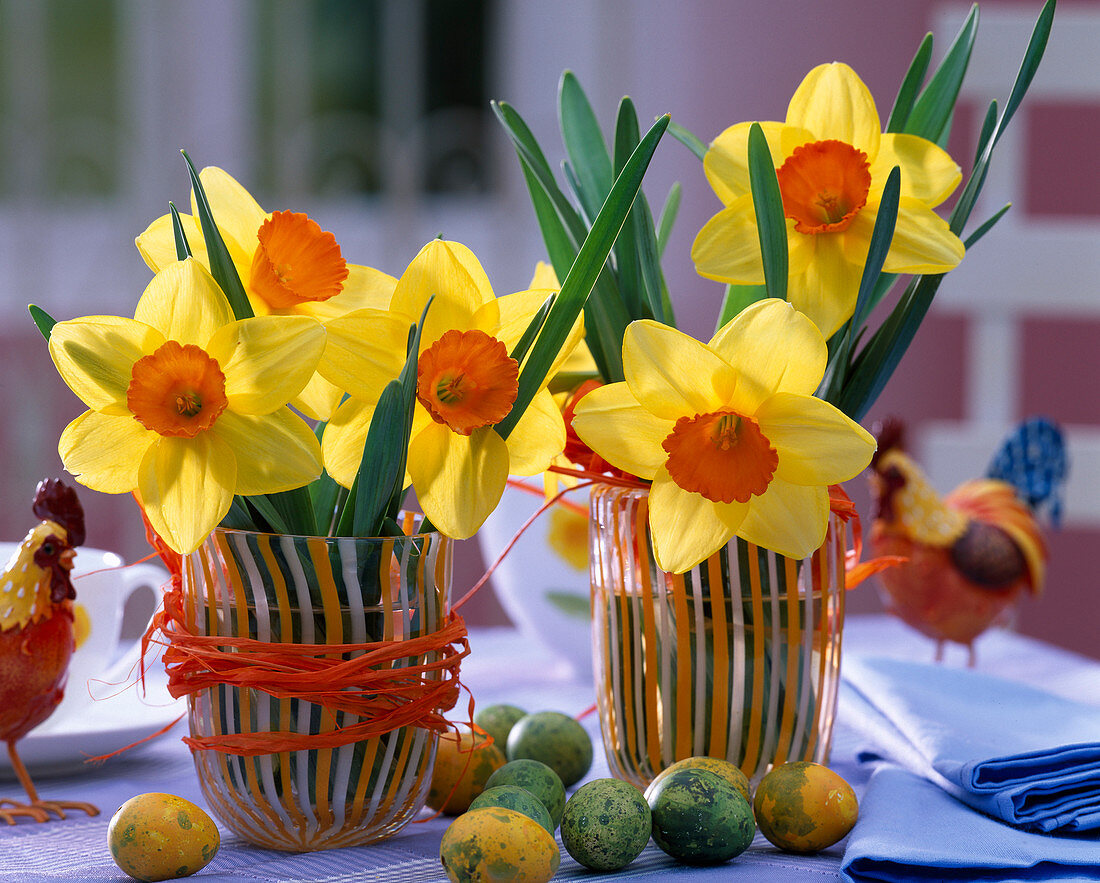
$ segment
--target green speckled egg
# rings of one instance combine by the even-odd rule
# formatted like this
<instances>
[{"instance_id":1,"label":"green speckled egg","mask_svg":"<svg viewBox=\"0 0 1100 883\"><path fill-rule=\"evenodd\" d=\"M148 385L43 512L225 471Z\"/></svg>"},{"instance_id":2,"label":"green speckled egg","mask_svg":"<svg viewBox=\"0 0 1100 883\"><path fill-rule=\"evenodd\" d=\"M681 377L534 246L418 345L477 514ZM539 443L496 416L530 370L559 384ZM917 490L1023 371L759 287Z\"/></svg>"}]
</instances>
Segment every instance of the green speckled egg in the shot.
<instances>
[{"instance_id":1,"label":"green speckled egg","mask_svg":"<svg viewBox=\"0 0 1100 883\"><path fill-rule=\"evenodd\" d=\"M726 779L739 790L750 804L752 800L750 785L749 781L741 769L728 760L706 756L693 756L675 762L663 770L652 780L645 793L647 800L650 794L665 777L678 770L686 768L701 768L715 773L721 777Z\"/></svg>"},{"instance_id":2,"label":"green speckled egg","mask_svg":"<svg viewBox=\"0 0 1100 883\"><path fill-rule=\"evenodd\" d=\"M514 785L499 785L486 789L471 802L470 809L492 806L509 808L521 813L536 821L550 833L554 834L555 826L548 811L541 801L529 791Z\"/></svg>"},{"instance_id":3,"label":"green speckled egg","mask_svg":"<svg viewBox=\"0 0 1100 883\"><path fill-rule=\"evenodd\" d=\"M515 723L528 713L524 710L511 704L494 704L478 710L475 714L473 719L475 724L480 727L493 737L495 744L504 752L506 748L508 736Z\"/></svg>"},{"instance_id":4,"label":"green speckled egg","mask_svg":"<svg viewBox=\"0 0 1100 883\"><path fill-rule=\"evenodd\" d=\"M556 772L541 761L530 759L520 759L508 762L492 773L486 783L486 788L504 785L514 785L531 793L545 806L551 818L554 831L560 823L566 802L565 788Z\"/></svg>"},{"instance_id":5,"label":"green speckled egg","mask_svg":"<svg viewBox=\"0 0 1100 883\"><path fill-rule=\"evenodd\" d=\"M568 853L581 864L594 871L615 871L627 866L643 851L650 838L652 821L650 808L640 792L631 785L618 779L604 778L586 783L569 798L561 822L561 839Z\"/></svg>"},{"instance_id":6,"label":"green speckled egg","mask_svg":"<svg viewBox=\"0 0 1100 883\"><path fill-rule=\"evenodd\" d=\"M564 713L553 711L542 711L525 716L514 725L508 738L507 749L507 760L526 758L539 760L552 768L558 774L566 788L577 782L589 771L593 757L592 741L587 732L579 722Z\"/></svg>"},{"instance_id":7,"label":"green speckled egg","mask_svg":"<svg viewBox=\"0 0 1100 883\"><path fill-rule=\"evenodd\" d=\"M699 768L686 768L670 773L652 791L648 799L652 814L652 835L655 842L664 852L683 863L703 865L724 862L740 854L751 844L756 829L752 809L742 794L727 780L712 772Z\"/></svg>"}]
</instances>

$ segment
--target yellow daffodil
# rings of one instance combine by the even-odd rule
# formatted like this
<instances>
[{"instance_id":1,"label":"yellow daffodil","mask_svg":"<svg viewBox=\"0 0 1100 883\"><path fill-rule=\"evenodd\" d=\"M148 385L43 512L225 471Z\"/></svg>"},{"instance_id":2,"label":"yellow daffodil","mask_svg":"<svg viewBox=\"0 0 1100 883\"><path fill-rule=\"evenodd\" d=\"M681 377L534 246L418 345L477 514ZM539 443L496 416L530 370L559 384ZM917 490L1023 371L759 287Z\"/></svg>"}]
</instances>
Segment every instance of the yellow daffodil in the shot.
<instances>
[{"instance_id":1,"label":"yellow daffodil","mask_svg":"<svg viewBox=\"0 0 1100 883\"><path fill-rule=\"evenodd\" d=\"M472 536L499 501L509 474L531 475L543 470L564 445L565 433L561 416L546 388L540 390L505 441L494 428L510 411L517 394L519 364L509 355L549 292L532 290L496 298L476 256L460 243L435 240L424 247L397 282L388 311L364 310L331 320L327 326L329 341L319 371L350 394L328 423L322 441L325 468L336 481L349 488L360 465L366 435L376 403L386 383L397 375L404 360L408 329L420 316L430 297L434 297L423 327L418 358L417 401L408 453L408 475L424 513L442 533L459 539ZM573 340L563 349L552 375L581 332L578 324Z\"/></svg>"},{"instance_id":2,"label":"yellow daffodil","mask_svg":"<svg viewBox=\"0 0 1100 883\"><path fill-rule=\"evenodd\" d=\"M60 437L59 451L65 466L82 484L104 493L138 492L153 528L174 550L185 554L194 550L229 510L234 494L253 495L283 491L304 485L320 475L320 449L312 430L285 405L311 377L324 348L325 330L312 318L265 316L235 322L227 300L209 273L193 259L169 264L153 278L138 303L134 318L93 316L56 323L49 337L49 351L62 378L90 409L69 424Z\"/></svg>"},{"instance_id":3,"label":"yellow daffodil","mask_svg":"<svg viewBox=\"0 0 1100 883\"><path fill-rule=\"evenodd\" d=\"M851 68L839 62L815 67L801 83L790 102L785 123L767 122L761 124L774 160L786 218L789 259L788 299L829 337L852 315L883 188L893 166L901 168L901 196L896 228L884 269L885 273L943 273L958 265L964 254L964 246L932 208L948 197L962 179L960 169L947 153L928 140L912 135L883 133L871 93ZM698 273L705 277L734 284L762 284L764 279L748 170L748 122L726 129L712 142L704 160L705 176L726 207L707 222L696 237L691 253Z\"/></svg>"},{"instance_id":4,"label":"yellow daffodil","mask_svg":"<svg viewBox=\"0 0 1100 883\"><path fill-rule=\"evenodd\" d=\"M347 263L334 236L304 214L287 211L265 212L243 186L219 167L203 168L200 178L214 217L255 314L306 315L324 322L345 312L366 308L383 308L390 300L396 279L375 269ZM150 224L136 239L136 246L149 267L155 272L177 260L171 216L166 214ZM326 419L340 400L340 391L315 374L293 404L310 417ZM192 215L180 215L193 256L209 268L206 247L197 216L195 194L191 194Z\"/></svg>"},{"instance_id":5,"label":"yellow daffodil","mask_svg":"<svg viewBox=\"0 0 1100 883\"><path fill-rule=\"evenodd\" d=\"M876 446L872 436L836 408L812 395L822 378L828 358L824 338L811 321L783 300L765 299L745 309L705 344L651 319L632 323L624 336L623 358L626 381L596 388L579 402L573 425L580 437L611 464L651 482L649 521L656 560L668 572L684 572L726 544L735 535L793 558L804 558L823 543L830 507L827 486L853 477L867 466Z\"/></svg>"}]
</instances>

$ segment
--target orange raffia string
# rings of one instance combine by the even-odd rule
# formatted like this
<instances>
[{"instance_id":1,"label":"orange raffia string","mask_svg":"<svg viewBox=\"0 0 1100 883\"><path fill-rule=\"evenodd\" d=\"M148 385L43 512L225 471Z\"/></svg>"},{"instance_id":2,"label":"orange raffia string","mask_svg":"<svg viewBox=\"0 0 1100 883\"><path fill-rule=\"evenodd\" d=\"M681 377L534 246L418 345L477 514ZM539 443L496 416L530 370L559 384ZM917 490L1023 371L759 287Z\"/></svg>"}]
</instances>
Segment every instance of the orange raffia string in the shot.
<instances>
[{"instance_id":1,"label":"orange raffia string","mask_svg":"<svg viewBox=\"0 0 1100 883\"><path fill-rule=\"evenodd\" d=\"M182 738L191 748L250 756L306 749L331 748L382 735L400 727L414 726L439 732L456 727L443 716L456 705L462 685L459 679L460 662L470 651L464 620L452 612L446 624L434 633L404 640L353 644L314 645L259 641L251 638L196 635L187 627L184 611L181 556L166 546L146 522L147 536L173 577L162 604L142 639L142 663L150 643L163 645L169 693L176 698L220 685L257 689L279 699L295 698L314 703L333 713L343 711L366 719L325 733L265 732ZM438 655L437 661L413 665L392 666L395 661L428 654Z\"/></svg>"}]
</instances>

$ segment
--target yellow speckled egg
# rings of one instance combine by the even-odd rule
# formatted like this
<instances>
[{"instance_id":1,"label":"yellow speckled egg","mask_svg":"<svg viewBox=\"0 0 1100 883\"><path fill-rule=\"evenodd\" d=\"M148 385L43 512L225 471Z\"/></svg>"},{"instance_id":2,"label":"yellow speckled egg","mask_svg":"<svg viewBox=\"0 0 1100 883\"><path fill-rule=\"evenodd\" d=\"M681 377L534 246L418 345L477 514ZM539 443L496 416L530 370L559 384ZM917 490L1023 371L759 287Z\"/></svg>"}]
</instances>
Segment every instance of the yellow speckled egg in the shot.
<instances>
[{"instance_id":1,"label":"yellow speckled egg","mask_svg":"<svg viewBox=\"0 0 1100 883\"><path fill-rule=\"evenodd\" d=\"M444 834L440 848L440 860L451 883L496 883L501 880L516 883L545 883L553 877L560 865L560 852L556 840L542 825L525 815L505 807L484 807L471 810L455 819Z\"/></svg>"},{"instance_id":2,"label":"yellow speckled egg","mask_svg":"<svg viewBox=\"0 0 1100 883\"><path fill-rule=\"evenodd\" d=\"M474 798L481 794L490 775L505 764L505 757L502 751L483 734L463 730L458 734L448 732L440 735L429 791L426 800L427 806L448 815L457 815L466 811Z\"/></svg>"},{"instance_id":3,"label":"yellow speckled egg","mask_svg":"<svg viewBox=\"0 0 1100 883\"><path fill-rule=\"evenodd\" d=\"M174 795L154 792L135 796L127 801L118 809L109 823L107 839L112 856L120 869L135 879L143 881L159 881L190 876L206 866L215 857L220 845L220 835L214 822L204 810L187 800Z\"/></svg>"},{"instance_id":4,"label":"yellow speckled egg","mask_svg":"<svg viewBox=\"0 0 1100 883\"><path fill-rule=\"evenodd\" d=\"M858 803L854 792L848 782L824 765L808 762L789 762L774 768L762 779L756 790L753 805L759 830L776 846L786 851L798 853L813 853L832 845L848 834L858 818Z\"/></svg>"}]
</instances>

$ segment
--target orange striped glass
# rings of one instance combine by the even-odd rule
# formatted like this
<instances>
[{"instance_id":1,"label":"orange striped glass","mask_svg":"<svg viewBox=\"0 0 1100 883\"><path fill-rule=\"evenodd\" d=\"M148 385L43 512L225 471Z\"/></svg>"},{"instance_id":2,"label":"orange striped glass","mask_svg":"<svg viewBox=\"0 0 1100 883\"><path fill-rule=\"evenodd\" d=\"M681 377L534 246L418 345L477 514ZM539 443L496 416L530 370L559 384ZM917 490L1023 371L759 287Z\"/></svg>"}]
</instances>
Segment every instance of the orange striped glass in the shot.
<instances>
[{"instance_id":1,"label":"orange striped glass","mask_svg":"<svg viewBox=\"0 0 1100 883\"><path fill-rule=\"evenodd\" d=\"M219 529L184 563L183 590L188 628L199 634L245 637L270 642L317 644L357 644L419 637L440 630L447 617L452 541L435 533L395 538L331 538L278 535ZM196 748L192 752L204 795L219 822L242 838L264 847L298 852L366 844L388 836L406 825L425 804L438 735L422 728L404 727L381 736L331 748L288 751L250 756ZM324 733L359 722L359 717L296 698L279 698L252 688L219 685L188 697L192 737L261 733ZM433 653L405 663L437 661Z\"/></svg>"},{"instance_id":2,"label":"orange striped glass","mask_svg":"<svg viewBox=\"0 0 1100 883\"><path fill-rule=\"evenodd\" d=\"M599 485L591 493L590 547L594 666L603 740L612 774L644 788L658 772L679 759L703 755L724 758L738 765L755 785L772 765L791 760L826 761L836 707L844 605L845 527L834 515L824 545L806 560L793 560L736 539L688 572L676 575L659 570L653 558L647 523L648 491Z\"/></svg>"}]
</instances>

